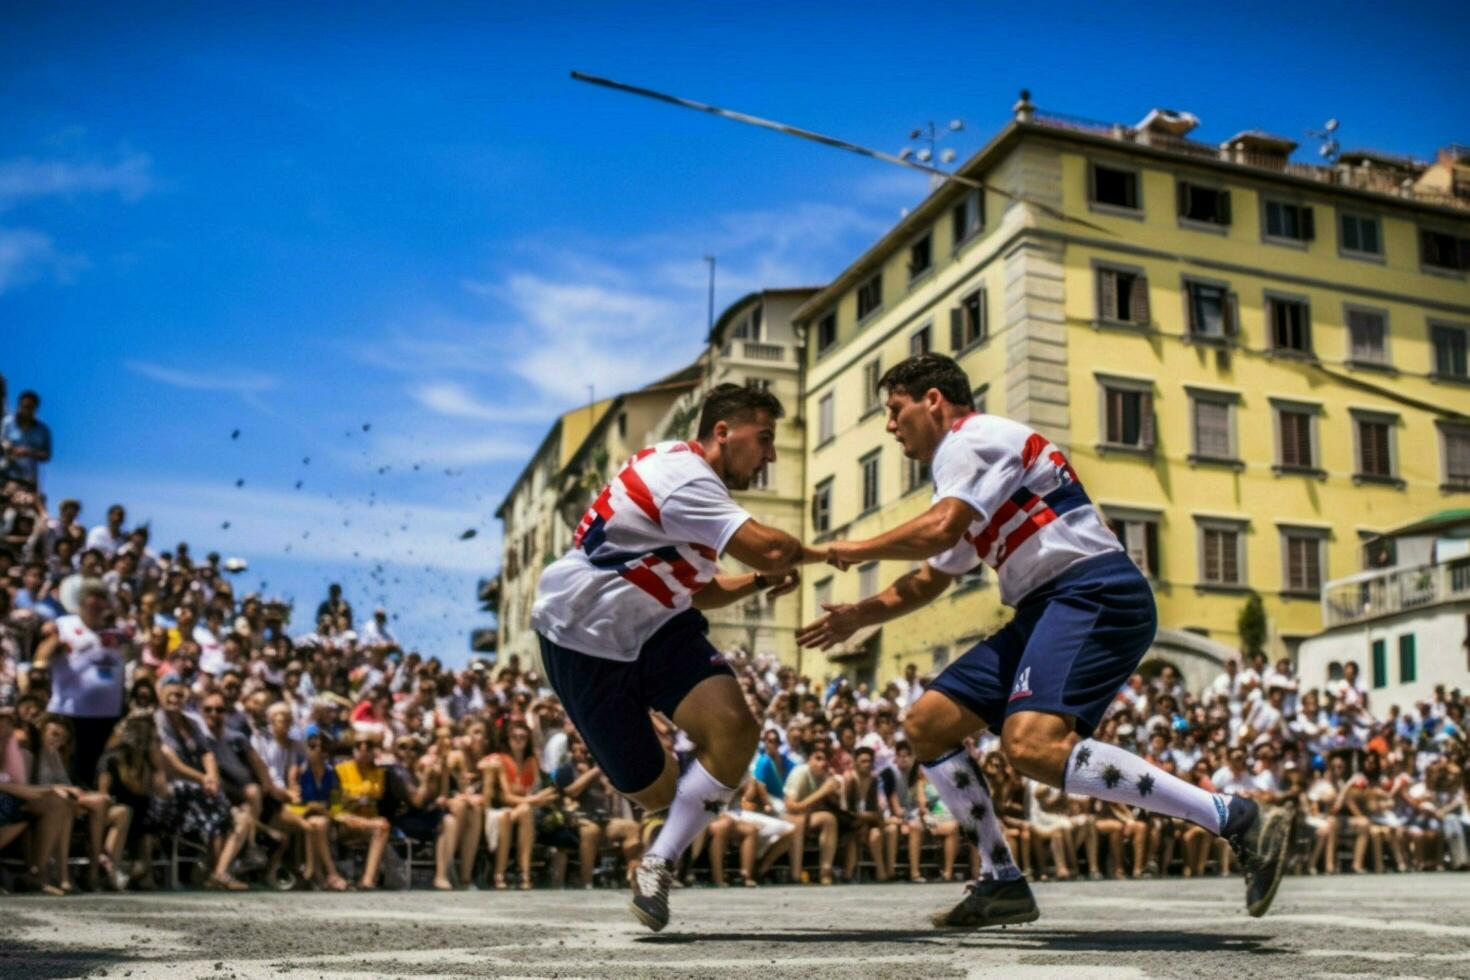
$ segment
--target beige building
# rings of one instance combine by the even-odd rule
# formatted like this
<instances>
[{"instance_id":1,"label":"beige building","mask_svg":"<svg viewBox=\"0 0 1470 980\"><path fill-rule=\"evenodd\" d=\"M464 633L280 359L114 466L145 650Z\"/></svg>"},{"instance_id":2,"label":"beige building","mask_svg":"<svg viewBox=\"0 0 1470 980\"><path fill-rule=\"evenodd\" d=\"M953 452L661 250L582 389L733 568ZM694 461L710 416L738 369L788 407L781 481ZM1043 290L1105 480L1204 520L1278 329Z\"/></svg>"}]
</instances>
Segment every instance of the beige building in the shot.
<instances>
[{"instance_id":1,"label":"beige building","mask_svg":"<svg viewBox=\"0 0 1470 980\"><path fill-rule=\"evenodd\" d=\"M658 427L657 438L693 438L703 397L716 384L734 383L769 391L781 400L787 414L776 426L777 461L762 472L750 490L734 492L733 498L759 521L799 537L803 531L805 431L801 415L802 343L790 320L796 309L818 291L814 288L769 289L747 295L727 308L712 327L700 386L681 397ZM753 652L773 652L785 663L796 662L795 632L800 622L798 603L793 594L773 603L760 596L708 613L711 643L723 650L739 646ZM728 555L722 559L722 571L736 573L750 570Z\"/></svg>"}]
</instances>

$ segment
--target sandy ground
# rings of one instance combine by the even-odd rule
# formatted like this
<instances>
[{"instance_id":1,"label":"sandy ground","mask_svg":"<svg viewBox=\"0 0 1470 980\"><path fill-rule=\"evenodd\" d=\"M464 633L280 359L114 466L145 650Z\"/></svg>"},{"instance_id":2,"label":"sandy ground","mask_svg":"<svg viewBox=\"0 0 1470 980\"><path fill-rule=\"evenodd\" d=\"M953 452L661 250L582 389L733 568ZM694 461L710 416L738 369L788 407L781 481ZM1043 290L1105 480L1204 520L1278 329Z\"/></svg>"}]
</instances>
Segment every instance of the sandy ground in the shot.
<instances>
[{"instance_id":1,"label":"sandy ground","mask_svg":"<svg viewBox=\"0 0 1470 980\"><path fill-rule=\"evenodd\" d=\"M955 900L956 885L687 889L674 893L674 920L663 934L652 935L626 913L626 892L267 894L172 893L121 897L0 897L0 977L39 978L84 976L252 978L418 976L733 978L1162 977L1216 978L1295 977L1470 976L1470 875L1438 874L1286 879L1271 916L1255 921L1244 914L1240 880L1060 884L1035 887L1044 915L1035 924L981 933L936 934L927 927L927 912Z\"/></svg>"}]
</instances>

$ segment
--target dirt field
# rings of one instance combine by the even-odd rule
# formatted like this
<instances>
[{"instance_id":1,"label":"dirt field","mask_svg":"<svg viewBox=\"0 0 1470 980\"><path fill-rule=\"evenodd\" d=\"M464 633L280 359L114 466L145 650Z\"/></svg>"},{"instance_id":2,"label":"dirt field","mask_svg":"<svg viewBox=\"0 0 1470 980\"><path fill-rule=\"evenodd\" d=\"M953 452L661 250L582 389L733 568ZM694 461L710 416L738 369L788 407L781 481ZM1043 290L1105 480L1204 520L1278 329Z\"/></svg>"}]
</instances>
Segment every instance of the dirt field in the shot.
<instances>
[{"instance_id":1,"label":"dirt field","mask_svg":"<svg viewBox=\"0 0 1470 980\"><path fill-rule=\"evenodd\" d=\"M1243 913L1240 881L1085 883L1037 886L1044 917L1033 925L979 934L935 934L925 925L928 911L957 897L956 885L684 890L674 893L675 918L665 933L655 936L636 925L625 910L626 892L267 894L236 896L196 893L60 899L0 898L0 977L298 977L454 976L559 977L791 977L806 980L845 977L1186 977L1193 978L1403 976L1464 977L1470 974L1470 875L1422 875L1287 879L1271 916L1254 921Z\"/></svg>"}]
</instances>

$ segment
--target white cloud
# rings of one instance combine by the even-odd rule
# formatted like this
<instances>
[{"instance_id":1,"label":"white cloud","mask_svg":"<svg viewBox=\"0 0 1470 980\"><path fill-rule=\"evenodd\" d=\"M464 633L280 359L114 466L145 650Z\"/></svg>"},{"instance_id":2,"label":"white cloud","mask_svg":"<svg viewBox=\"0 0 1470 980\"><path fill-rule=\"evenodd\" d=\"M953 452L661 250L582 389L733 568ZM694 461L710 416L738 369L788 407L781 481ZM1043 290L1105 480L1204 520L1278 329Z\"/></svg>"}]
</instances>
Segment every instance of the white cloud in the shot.
<instances>
[{"instance_id":1,"label":"white cloud","mask_svg":"<svg viewBox=\"0 0 1470 980\"><path fill-rule=\"evenodd\" d=\"M0 294L38 278L47 272L62 269L66 263L58 253L51 238L43 233L23 228L0 228Z\"/></svg>"},{"instance_id":2,"label":"white cloud","mask_svg":"<svg viewBox=\"0 0 1470 980\"><path fill-rule=\"evenodd\" d=\"M73 197L85 194L114 193L127 202L135 201L154 189L157 185L152 173L152 160L145 154L125 153L114 164L93 160L42 160L26 157L0 161L0 211L29 199L48 197Z\"/></svg>"},{"instance_id":3,"label":"white cloud","mask_svg":"<svg viewBox=\"0 0 1470 980\"><path fill-rule=\"evenodd\" d=\"M174 368L147 361L128 359L123 364L129 371L149 379L172 387L190 390L232 392L243 395L254 394L277 387L277 378L256 372L235 370L227 373L215 369L196 371Z\"/></svg>"},{"instance_id":4,"label":"white cloud","mask_svg":"<svg viewBox=\"0 0 1470 980\"><path fill-rule=\"evenodd\" d=\"M490 403L482 400L460 383L440 380L415 386L409 389L410 397L424 408L437 415L449 418L493 422L524 422L544 420L554 409L544 407Z\"/></svg>"}]
</instances>

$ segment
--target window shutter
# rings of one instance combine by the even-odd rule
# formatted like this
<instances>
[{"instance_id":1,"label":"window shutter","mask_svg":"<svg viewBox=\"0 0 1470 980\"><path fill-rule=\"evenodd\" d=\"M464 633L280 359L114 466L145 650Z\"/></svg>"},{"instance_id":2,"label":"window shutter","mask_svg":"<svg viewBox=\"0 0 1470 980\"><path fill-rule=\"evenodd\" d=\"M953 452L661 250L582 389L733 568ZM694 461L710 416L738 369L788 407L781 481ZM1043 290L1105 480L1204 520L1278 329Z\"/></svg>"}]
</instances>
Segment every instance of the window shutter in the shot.
<instances>
[{"instance_id":1,"label":"window shutter","mask_svg":"<svg viewBox=\"0 0 1470 980\"><path fill-rule=\"evenodd\" d=\"M1148 521L1143 524L1145 535L1145 543L1146 573L1150 576L1156 576L1159 570L1158 553L1158 528L1156 522Z\"/></svg>"},{"instance_id":2,"label":"window shutter","mask_svg":"<svg viewBox=\"0 0 1470 980\"><path fill-rule=\"evenodd\" d=\"M964 345L964 310L962 305L951 309L950 316L951 349L958 352Z\"/></svg>"},{"instance_id":3,"label":"window shutter","mask_svg":"<svg viewBox=\"0 0 1470 980\"><path fill-rule=\"evenodd\" d=\"M1470 478L1470 430L1456 430L1445 430L1446 475L1451 482L1463 482Z\"/></svg>"},{"instance_id":4,"label":"window shutter","mask_svg":"<svg viewBox=\"0 0 1470 980\"><path fill-rule=\"evenodd\" d=\"M1150 311L1148 289L1148 281L1146 276L1140 274L1133 279L1130 300L1130 320L1135 323L1145 325L1150 322Z\"/></svg>"},{"instance_id":5,"label":"window shutter","mask_svg":"<svg viewBox=\"0 0 1470 980\"><path fill-rule=\"evenodd\" d=\"M1419 238L1421 257L1421 263L1433 265L1438 264L1434 236L1428 231L1424 229L1419 229Z\"/></svg>"},{"instance_id":6,"label":"window shutter","mask_svg":"<svg viewBox=\"0 0 1470 980\"><path fill-rule=\"evenodd\" d=\"M974 193L973 199L975 204L975 218L973 227L977 229L984 226L986 219L985 191L982 189L977 189Z\"/></svg>"},{"instance_id":7,"label":"window shutter","mask_svg":"<svg viewBox=\"0 0 1470 980\"><path fill-rule=\"evenodd\" d=\"M1379 473L1379 465L1376 440L1374 436L1374 425L1361 420L1358 424L1358 429L1360 456L1360 472L1367 475L1375 475Z\"/></svg>"},{"instance_id":8,"label":"window shutter","mask_svg":"<svg viewBox=\"0 0 1470 980\"><path fill-rule=\"evenodd\" d=\"M1099 280L1099 320L1115 320L1117 315L1117 276L1114 271L1101 268L1098 272Z\"/></svg>"},{"instance_id":9,"label":"window shutter","mask_svg":"<svg viewBox=\"0 0 1470 980\"><path fill-rule=\"evenodd\" d=\"M1191 186L1186 182L1180 181L1177 186L1177 208L1179 217L1188 217L1190 213L1191 197Z\"/></svg>"},{"instance_id":10,"label":"window shutter","mask_svg":"<svg viewBox=\"0 0 1470 980\"><path fill-rule=\"evenodd\" d=\"M1315 238L1314 215L1312 206L1302 206L1300 209L1300 217L1302 238L1306 241L1311 241Z\"/></svg>"},{"instance_id":11,"label":"window shutter","mask_svg":"<svg viewBox=\"0 0 1470 980\"><path fill-rule=\"evenodd\" d=\"M1106 441L1114 444L1122 442L1123 394L1119 389L1106 389L1106 417L1105 421L1106 429Z\"/></svg>"},{"instance_id":12,"label":"window shutter","mask_svg":"<svg viewBox=\"0 0 1470 980\"><path fill-rule=\"evenodd\" d=\"M1225 297L1223 316L1224 333L1229 336L1236 336L1239 332L1238 303L1237 295L1233 292L1228 292Z\"/></svg>"},{"instance_id":13,"label":"window shutter","mask_svg":"<svg viewBox=\"0 0 1470 980\"><path fill-rule=\"evenodd\" d=\"M986 338L988 334L988 289L982 288L977 295L978 313L975 326L977 340Z\"/></svg>"},{"instance_id":14,"label":"window shutter","mask_svg":"<svg viewBox=\"0 0 1470 980\"><path fill-rule=\"evenodd\" d=\"M1223 225L1228 225L1232 223L1231 197L1229 190L1222 190L1218 192L1217 216L1218 222Z\"/></svg>"},{"instance_id":15,"label":"window shutter","mask_svg":"<svg viewBox=\"0 0 1470 980\"><path fill-rule=\"evenodd\" d=\"M1220 557L1220 532L1206 529L1203 533L1203 559L1204 563L1203 578L1207 581L1219 581L1223 578Z\"/></svg>"},{"instance_id":16,"label":"window shutter","mask_svg":"<svg viewBox=\"0 0 1470 980\"><path fill-rule=\"evenodd\" d=\"M1154 423L1152 397L1151 393L1145 392L1139 394L1139 410L1140 416L1139 445L1144 448L1152 448L1154 443Z\"/></svg>"},{"instance_id":17,"label":"window shutter","mask_svg":"<svg viewBox=\"0 0 1470 980\"><path fill-rule=\"evenodd\" d=\"M1470 270L1470 238L1461 238L1456 241L1457 247L1457 255L1458 263L1457 268L1461 270Z\"/></svg>"},{"instance_id":18,"label":"window shutter","mask_svg":"<svg viewBox=\"0 0 1470 980\"><path fill-rule=\"evenodd\" d=\"M1280 463L1284 466L1299 465L1299 447L1293 413L1285 412L1280 412L1278 416L1279 420L1278 426L1280 431Z\"/></svg>"}]
</instances>

